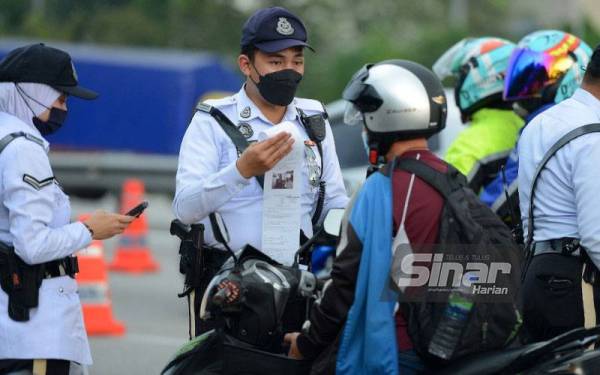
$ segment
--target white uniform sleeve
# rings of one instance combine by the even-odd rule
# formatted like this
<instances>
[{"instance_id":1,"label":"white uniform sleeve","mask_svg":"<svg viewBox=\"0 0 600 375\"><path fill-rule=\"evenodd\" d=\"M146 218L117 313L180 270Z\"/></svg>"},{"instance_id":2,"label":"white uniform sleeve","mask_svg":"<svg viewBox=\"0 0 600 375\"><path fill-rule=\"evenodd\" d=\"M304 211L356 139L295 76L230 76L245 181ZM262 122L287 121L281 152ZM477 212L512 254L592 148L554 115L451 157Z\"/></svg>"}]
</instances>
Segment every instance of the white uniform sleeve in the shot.
<instances>
[{"instance_id":1,"label":"white uniform sleeve","mask_svg":"<svg viewBox=\"0 0 600 375\"><path fill-rule=\"evenodd\" d=\"M173 204L174 215L185 224L195 223L203 219L223 205L250 183L251 179L244 178L239 172L234 159L230 164L219 170L220 163L223 153L229 150L223 150L222 144L226 135L209 115L198 112L193 118L185 134L181 145L176 180L176 192ZM230 142L228 138L224 140Z\"/></svg>"},{"instance_id":2,"label":"white uniform sleeve","mask_svg":"<svg viewBox=\"0 0 600 375\"><path fill-rule=\"evenodd\" d=\"M13 141L2 153L2 179L4 187L4 194L3 203L9 212L9 229L14 239L13 245L16 253L22 260L29 264L37 264L65 257L87 246L92 240L89 232L82 223L77 222L54 228L49 226L57 212L55 212L56 186L53 180L53 175L48 158L43 148L31 141L20 138Z\"/></svg>"},{"instance_id":3,"label":"white uniform sleeve","mask_svg":"<svg viewBox=\"0 0 600 375\"><path fill-rule=\"evenodd\" d=\"M321 219L331 208L345 208L348 203L349 199L347 195L335 146L333 135L329 122L326 120L326 137L323 143L324 170L322 178L326 183L326 193L324 206Z\"/></svg>"},{"instance_id":4,"label":"white uniform sleeve","mask_svg":"<svg viewBox=\"0 0 600 375\"><path fill-rule=\"evenodd\" d=\"M600 194L598 194L598 189L600 178L600 138L600 134L596 133L586 135L574 140L564 148L568 151L574 150L570 153L573 165L572 180L577 210L577 225L583 247L587 249L589 255L596 266L600 268L600 209Z\"/></svg>"}]
</instances>

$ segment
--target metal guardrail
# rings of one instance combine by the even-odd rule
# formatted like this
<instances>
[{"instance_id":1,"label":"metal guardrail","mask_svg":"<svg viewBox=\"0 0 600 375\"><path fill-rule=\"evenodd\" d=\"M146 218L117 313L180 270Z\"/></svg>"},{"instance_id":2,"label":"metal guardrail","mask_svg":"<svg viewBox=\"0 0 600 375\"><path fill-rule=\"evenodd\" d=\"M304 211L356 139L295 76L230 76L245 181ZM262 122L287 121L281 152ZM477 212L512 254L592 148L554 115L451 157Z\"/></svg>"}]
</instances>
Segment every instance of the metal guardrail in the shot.
<instances>
[{"instance_id":1,"label":"metal guardrail","mask_svg":"<svg viewBox=\"0 0 600 375\"><path fill-rule=\"evenodd\" d=\"M58 151L50 153L50 159L56 178L66 191L90 192L107 191L119 192L124 181L129 178L138 178L144 181L147 191L173 194L175 190L175 178L177 167L177 156L128 153L122 152L83 152Z\"/></svg>"}]
</instances>

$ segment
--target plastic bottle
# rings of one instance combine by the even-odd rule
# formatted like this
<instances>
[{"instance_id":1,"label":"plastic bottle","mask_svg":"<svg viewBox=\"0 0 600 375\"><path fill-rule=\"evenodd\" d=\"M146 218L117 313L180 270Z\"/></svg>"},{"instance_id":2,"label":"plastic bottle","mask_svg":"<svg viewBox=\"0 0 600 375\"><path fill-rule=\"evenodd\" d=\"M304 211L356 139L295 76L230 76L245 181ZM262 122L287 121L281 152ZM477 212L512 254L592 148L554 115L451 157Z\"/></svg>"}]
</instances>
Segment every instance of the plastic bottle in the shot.
<instances>
[{"instance_id":1,"label":"plastic bottle","mask_svg":"<svg viewBox=\"0 0 600 375\"><path fill-rule=\"evenodd\" d=\"M455 289L450 293L445 311L439 322L429 345L429 353L433 355L446 360L451 359L462 336L462 334L469 320L470 313L473 307L473 295L471 286L467 286L461 283L461 286Z\"/></svg>"}]
</instances>

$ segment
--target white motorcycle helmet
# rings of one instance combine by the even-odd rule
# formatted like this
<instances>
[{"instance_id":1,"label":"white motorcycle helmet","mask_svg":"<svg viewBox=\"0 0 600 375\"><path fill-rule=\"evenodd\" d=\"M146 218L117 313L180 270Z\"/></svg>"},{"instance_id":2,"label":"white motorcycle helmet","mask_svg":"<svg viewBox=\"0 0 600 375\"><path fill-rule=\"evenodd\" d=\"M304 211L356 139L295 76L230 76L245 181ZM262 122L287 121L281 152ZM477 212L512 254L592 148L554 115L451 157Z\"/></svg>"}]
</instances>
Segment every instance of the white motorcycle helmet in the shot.
<instances>
[{"instance_id":1,"label":"white motorcycle helmet","mask_svg":"<svg viewBox=\"0 0 600 375\"><path fill-rule=\"evenodd\" d=\"M446 99L442 84L433 72L418 63L404 60L387 60L376 64L367 64L354 75L344 90L342 97L349 102L344 117L344 122L349 125L361 124L365 127L370 164L376 165L385 162L385 156L392 144L397 141L424 137L428 138L442 130L445 126L447 110Z\"/></svg>"}]
</instances>

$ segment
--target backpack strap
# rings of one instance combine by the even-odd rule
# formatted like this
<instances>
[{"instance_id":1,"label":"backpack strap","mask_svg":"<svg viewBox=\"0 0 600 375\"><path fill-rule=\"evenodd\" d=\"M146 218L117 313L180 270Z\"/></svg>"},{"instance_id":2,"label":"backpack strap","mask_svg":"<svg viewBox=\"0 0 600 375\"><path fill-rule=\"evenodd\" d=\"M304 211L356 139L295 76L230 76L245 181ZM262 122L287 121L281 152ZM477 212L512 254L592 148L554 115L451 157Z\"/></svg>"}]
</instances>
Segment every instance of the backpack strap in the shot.
<instances>
[{"instance_id":1,"label":"backpack strap","mask_svg":"<svg viewBox=\"0 0 600 375\"><path fill-rule=\"evenodd\" d=\"M44 141L28 133L22 132L15 132L7 135L1 139L0 140L0 153L13 141L18 138L23 137L28 140L33 142L36 143L42 147L44 146Z\"/></svg>"},{"instance_id":2,"label":"backpack strap","mask_svg":"<svg viewBox=\"0 0 600 375\"><path fill-rule=\"evenodd\" d=\"M447 172L441 172L428 165L424 162L420 160L407 158L395 158L392 164L392 170L401 169L414 174L438 191L445 199L448 199L451 193L465 186L466 186L466 179L458 170L451 165L447 164L448 169Z\"/></svg>"},{"instance_id":3,"label":"backpack strap","mask_svg":"<svg viewBox=\"0 0 600 375\"><path fill-rule=\"evenodd\" d=\"M548 162L554 155L560 149L573 140L581 136L594 132L600 132L600 123L594 123L581 126L569 132L559 139L546 153L538 165L534 174L531 186L528 213L528 230L526 248L528 250L533 242L534 224L533 210L534 208L534 198L535 190L540 174Z\"/></svg>"},{"instance_id":4,"label":"backpack strap","mask_svg":"<svg viewBox=\"0 0 600 375\"><path fill-rule=\"evenodd\" d=\"M239 156L250 146L247 140L240 131L227 116L225 116L219 109L202 102L197 105L196 110L207 113L215 119L233 143L237 150ZM256 176L255 177L262 189L264 189L264 175Z\"/></svg>"}]
</instances>

